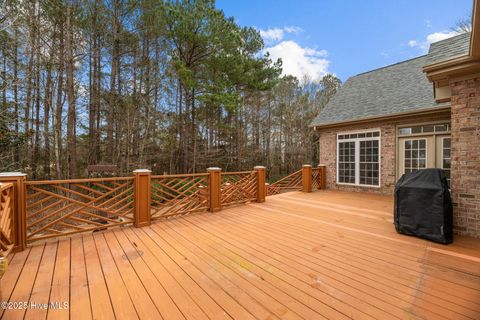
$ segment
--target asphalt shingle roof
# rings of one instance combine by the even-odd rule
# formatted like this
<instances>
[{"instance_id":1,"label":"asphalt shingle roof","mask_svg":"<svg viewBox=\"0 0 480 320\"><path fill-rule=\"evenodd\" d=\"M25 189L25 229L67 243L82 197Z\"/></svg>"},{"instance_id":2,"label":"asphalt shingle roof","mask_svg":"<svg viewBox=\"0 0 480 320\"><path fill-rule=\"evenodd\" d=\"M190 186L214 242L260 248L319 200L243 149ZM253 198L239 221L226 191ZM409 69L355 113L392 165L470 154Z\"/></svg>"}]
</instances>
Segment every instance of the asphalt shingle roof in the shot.
<instances>
[{"instance_id":1,"label":"asphalt shingle roof","mask_svg":"<svg viewBox=\"0 0 480 320\"><path fill-rule=\"evenodd\" d=\"M318 126L364 119L381 116L385 116L448 105L448 103L436 103L434 99L433 85L428 81L421 67L469 54L470 38L471 33L464 33L459 35L431 44L427 55L412 59L364 73L349 78L311 125Z\"/></svg>"},{"instance_id":2,"label":"asphalt shingle roof","mask_svg":"<svg viewBox=\"0 0 480 320\"><path fill-rule=\"evenodd\" d=\"M431 44L429 50L425 64L428 65L444 61L460 56L464 56L469 54L470 42L471 33L465 33L437 42Z\"/></svg>"},{"instance_id":3,"label":"asphalt shingle roof","mask_svg":"<svg viewBox=\"0 0 480 320\"><path fill-rule=\"evenodd\" d=\"M406 112L432 108L438 106L448 105L448 103L439 104L434 101L433 86L427 79L422 70L426 60L426 55L354 76L348 79L326 106L316 119L312 122L311 126L317 126L363 119L379 116L386 116Z\"/></svg>"}]
</instances>

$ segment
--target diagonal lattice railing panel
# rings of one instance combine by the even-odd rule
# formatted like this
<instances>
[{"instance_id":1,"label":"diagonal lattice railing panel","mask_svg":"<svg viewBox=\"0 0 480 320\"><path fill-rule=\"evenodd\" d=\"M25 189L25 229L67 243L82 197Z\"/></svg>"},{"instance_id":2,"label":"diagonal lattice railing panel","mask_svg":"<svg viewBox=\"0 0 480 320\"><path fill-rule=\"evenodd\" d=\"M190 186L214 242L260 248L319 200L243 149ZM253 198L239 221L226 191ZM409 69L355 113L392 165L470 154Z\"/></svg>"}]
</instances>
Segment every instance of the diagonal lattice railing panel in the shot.
<instances>
[{"instance_id":1,"label":"diagonal lattice railing panel","mask_svg":"<svg viewBox=\"0 0 480 320\"><path fill-rule=\"evenodd\" d=\"M13 202L14 187L12 183L0 183L0 256L4 257L8 256L14 245L13 236L13 226L14 200Z\"/></svg>"},{"instance_id":2,"label":"diagonal lattice railing panel","mask_svg":"<svg viewBox=\"0 0 480 320\"><path fill-rule=\"evenodd\" d=\"M267 196L275 195L286 192L301 190L302 188L302 170L299 170L269 185L267 191Z\"/></svg>"},{"instance_id":3,"label":"diagonal lattice railing panel","mask_svg":"<svg viewBox=\"0 0 480 320\"><path fill-rule=\"evenodd\" d=\"M320 190L321 188L323 176L322 178L322 169L320 168L313 168L312 171L312 189L315 190Z\"/></svg>"},{"instance_id":4,"label":"diagonal lattice railing panel","mask_svg":"<svg viewBox=\"0 0 480 320\"><path fill-rule=\"evenodd\" d=\"M221 173L221 202L222 206L226 206L230 205L243 203L256 200L257 186L257 173L254 171L246 171L242 172Z\"/></svg>"},{"instance_id":5,"label":"diagonal lattice railing panel","mask_svg":"<svg viewBox=\"0 0 480 320\"><path fill-rule=\"evenodd\" d=\"M200 174L171 175L157 176L152 176L151 185L151 205L152 219L156 219L164 217L168 217L202 211L208 210L208 173Z\"/></svg>"},{"instance_id":6,"label":"diagonal lattice railing panel","mask_svg":"<svg viewBox=\"0 0 480 320\"><path fill-rule=\"evenodd\" d=\"M36 240L108 228L133 222L134 190L133 177L122 177L120 178L78 179L68 180L36 181L27 181L27 203L26 207L27 215L27 242Z\"/></svg>"}]
</instances>

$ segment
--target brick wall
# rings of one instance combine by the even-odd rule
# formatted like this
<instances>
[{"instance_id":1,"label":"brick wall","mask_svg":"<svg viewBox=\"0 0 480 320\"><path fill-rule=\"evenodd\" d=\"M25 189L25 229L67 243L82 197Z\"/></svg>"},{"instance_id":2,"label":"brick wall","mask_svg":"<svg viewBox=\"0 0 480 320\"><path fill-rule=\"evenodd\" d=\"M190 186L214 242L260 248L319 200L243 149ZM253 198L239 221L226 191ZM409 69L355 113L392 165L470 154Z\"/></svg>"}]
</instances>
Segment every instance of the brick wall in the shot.
<instances>
[{"instance_id":1,"label":"brick wall","mask_svg":"<svg viewBox=\"0 0 480 320\"><path fill-rule=\"evenodd\" d=\"M452 197L454 205L454 226L457 233L471 236L480 237L480 78L457 81L451 80L450 84L452 92L451 105L452 141L452 165L451 169L452 183Z\"/></svg>"},{"instance_id":2,"label":"brick wall","mask_svg":"<svg viewBox=\"0 0 480 320\"><path fill-rule=\"evenodd\" d=\"M450 117L449 113L440 113L436 116L411 118L400 121L393 121L373 122L368 124L339 127L328 129L320 129L320 142L319 154L320 163L327 165L327 188L349 191L368 192L384 194L393 194L396 181L396 129L398 125L407 124L423 123L434 121L448 121ZM336 158L337 150L336 135L340 132L362 130L369 130L380 129L381 133L381 161L380 165L381 169L380 187L367 187L359 186L337 185L336 180Z\"/></svg>"},{"instance_id":3,"label":"brick wall","mask_svg":"<svg viewBox=\"0 0 480 320\"><path fill-rule=\"evenodd\" d=\"M332 189L337 189L349 191L365 191L386 194L390 194L393 192L395 181L395 124L391 123L374 123L369 125L351 126L320 131L320 156L319 154L320 163L327 165L327 188ZM368 129L380 129L381 143L381 161L380 165L381 171L381 175L380 179L381 187L363 187L340 185L336 185L336 164L337 144L336 135L340 132L360 130L366 130Z\"/></svg>"}]
</instances>

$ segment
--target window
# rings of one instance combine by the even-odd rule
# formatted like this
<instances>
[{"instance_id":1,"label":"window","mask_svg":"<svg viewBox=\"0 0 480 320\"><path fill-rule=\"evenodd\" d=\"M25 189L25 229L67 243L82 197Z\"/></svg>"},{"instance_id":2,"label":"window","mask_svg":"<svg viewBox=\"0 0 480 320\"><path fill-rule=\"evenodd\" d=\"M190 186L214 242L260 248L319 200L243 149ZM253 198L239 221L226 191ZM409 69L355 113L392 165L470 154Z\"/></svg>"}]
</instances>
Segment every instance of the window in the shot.
<instances>
[{"instance_id":1,"label":"window","mask_svg":"<svg viewBox=\"0 0 480 320\"><path fill-rule=\"evenodd\" d=\"M379 169L379 140L373 140L371 141L360 141L360 184L365 185L378 185Z\"/></svg>"},{"instance_id":2,"label":"window","mask_svg":"<svg viewBox=\"0 0 480 320\"><path fill-rule=\"evenodd\" d=\"M407 127L399 128L399 135L402 136L415 134L430 133L444 133L450 131L450 124L446 123L442 124L428 125L423 125Z\"/></svg>"},{"instance_id":3,"label":"window","mask_svg":"<svg viewBox=\"0 0 480 320\"><path fill-rule=\"evenodd\" d=\"M338 164L339 170L338 177L338 181L342 183L355 183L355 142L339 142L339 155Z\"/></svg>"},{"instance_id":4,"label":"window","mask_svg":"<svg viewBox=\"0 0 480 320\"><path fill-rule=\"evenodd\" d=\"M348 133L342 133L337 136L337 183L342 184L348 184L368 186L380 186L380 131L370 131L372 132Z\"/></svg>"},{"instance_id":5,"label":"window","mask_svg":"<svg viewBox=\"0 0 480 320\"><path fill-rule=\"evenodd\" d=\"M451 138L443 138L442 141L442 167L445 173L448 183L449 187L451 178L450 174L451 162Z\"/></svg>"},{"instance_id":6,"label":"window","mask_svg":"<svg viewBox=\"0 0 480 320\"><path fill-rule=\"evenodd\" d=\"M426 168L426 149L427 151L426 143L426 139L410 139L404 141L404 169L405 173L411 172Z\"/></svg>"}]
</instances>

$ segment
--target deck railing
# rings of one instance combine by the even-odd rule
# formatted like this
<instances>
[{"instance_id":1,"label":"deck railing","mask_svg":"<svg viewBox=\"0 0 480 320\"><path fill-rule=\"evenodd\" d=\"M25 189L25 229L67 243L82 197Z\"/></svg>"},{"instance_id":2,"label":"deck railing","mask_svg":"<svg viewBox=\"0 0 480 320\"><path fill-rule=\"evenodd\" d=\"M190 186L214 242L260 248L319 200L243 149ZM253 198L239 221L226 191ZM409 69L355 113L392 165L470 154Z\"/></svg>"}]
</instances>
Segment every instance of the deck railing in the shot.
<instances>
[{"instance_id":1,"label":"deck railing","mask_svg":"<svg viewBox=\"0 0 480 320\"><path fill-rule=\"evenodd\" d=\"M134 177L121 177L117 178L80 179L70 180L32 181L26 181L26 228L27 242L88 231L103 229L133 222L133 208Z\"/></svg>"},{"instance_id":2,"label":"deck railing","mask_svg":"<svg viewBox=\"0 0 480 320\"><path fill-rule=\"evenodd\" d=\"M216 212L225 207L251 202L264 202L266 195L278 194L290 190L300 190L310 192L323 186L325 172L324 167L312 169L311 166L305 166L300 170L269 186L265 183L266 167L257 166L252 171L232 172L222 172L220 168L209 168L206 173L170 175L152 175L150 170L135 170L133 176L127 177L34 181L26 181L26 175L19 173L8 173L0 174L1 205L0 210L0 255L7 255L12 249L23 250L27 244L35 241L85 232L91 232L131 224L137 227L148 226L152 220L206 211Z\"/></svg>"},{"instance_id":3,"label":"deck railing","mask_svg":"<svg viewBox=\"0 0 480 320\"><path fill-rule=\"evenodd\" d=\"M267 195L270 196L292 191L299 191L310 192L313 190L326 189L326 175L325 166L321 165L315 168L310 165L304 165L301 169L267 186Z\"/></svg>"},{"instance_id":4,"label":"deck railing","mask_svg":"<svg viewBox=\"0 0 480 320\"><path fill-rule=\"evenodd\" d=\"M152 219L167 217L208 210L208 183L209 173L200 173L202 174L168 175L154 175L151 179L151 205Z\"/></svg>"},{"instance_id":5,"label":"deck railing","mask_svg":"<svg viewBox=\"0 0 480 320\"><path fill-rule=\"evenodd\" d=\"M257 197L256 193L257 191L257 171L245 171L243 172L235 172L221 173L221 202L222 206L226 206L244 203L251 201L255 201Z\"/></svg>"},{"instance_id":6,"label":"deck railing","mask_svg":"<svg viewBox=\"0 0 480 320\"><path fill-rule=\"evenodd\" d=\"M5 257L9 254L12 249L14 245L13 230L14 199L14 183L0 183L0 256Z\"/></svg>"}]
</instances>

